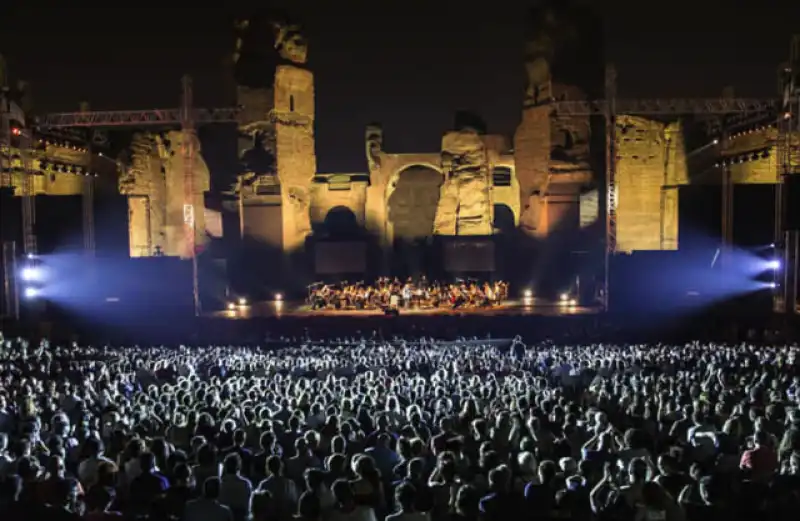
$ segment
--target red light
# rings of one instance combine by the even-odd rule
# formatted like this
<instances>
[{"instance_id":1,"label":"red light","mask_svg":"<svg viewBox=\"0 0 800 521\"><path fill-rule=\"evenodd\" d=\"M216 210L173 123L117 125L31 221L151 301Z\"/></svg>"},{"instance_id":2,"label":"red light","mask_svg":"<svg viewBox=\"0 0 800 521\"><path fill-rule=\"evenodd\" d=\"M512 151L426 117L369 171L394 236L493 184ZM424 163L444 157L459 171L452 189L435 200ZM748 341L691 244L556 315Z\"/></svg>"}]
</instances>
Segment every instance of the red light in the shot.
<instances>
[{"instance_id":1,"label":"red light","mask_svg":"<svg viewBox=\"0 0 800 521\"><path fill-rule=\"evenodd\" d=\"M17 127L11 129L11 131L12 135L16 136L20 136L22 132L20 128L15 128Z\"/></svg>"}]
</instances>

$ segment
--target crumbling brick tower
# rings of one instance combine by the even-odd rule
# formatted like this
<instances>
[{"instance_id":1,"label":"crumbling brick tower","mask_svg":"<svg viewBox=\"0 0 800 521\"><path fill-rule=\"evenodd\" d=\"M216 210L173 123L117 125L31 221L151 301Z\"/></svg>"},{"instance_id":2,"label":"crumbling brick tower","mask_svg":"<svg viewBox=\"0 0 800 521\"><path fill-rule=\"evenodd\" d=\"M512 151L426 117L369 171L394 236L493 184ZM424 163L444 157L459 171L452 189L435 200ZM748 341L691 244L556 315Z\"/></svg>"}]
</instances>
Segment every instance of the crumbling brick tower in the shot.
<instances>
[{"instance_id":1,"label":"crumbling brick tower","mask_svg":"<svg viewBox=\"0 0 800 521\"><path fill-rule=\"evenodd\" d=\"M240 219L243 238L289 253L301 250L311 229L309 218L310 184L316 172L314 132L314 89L313 74L305 67L308 47L299 25L274 17L240 21L237 26L238 37L234 56L238 103L242 108L238 118L240 140L239 149L242 169L237 185L240 201Z\"/></svg>"},{"instance_id":2,"label":"crumbling brick tower","mask_svg":"<svg viewBox=\"0 0 800 521\"><path fill-rule=\"evenodd\" d=\"M553 112L552 103L556 101L604 98L604 43L602 19L586 0L540 0L530 12L525 53L525 61L528 83L523 104L522 119L515 135L514 151L517 177L520 185L521 211L520 228L530 236L546 237L556 229L577 227L581 194L590 190L596 182L594 172L602 172L603 137L602 122L593 122L587 117L562 118Z\"/></svg>"}]
</instances>

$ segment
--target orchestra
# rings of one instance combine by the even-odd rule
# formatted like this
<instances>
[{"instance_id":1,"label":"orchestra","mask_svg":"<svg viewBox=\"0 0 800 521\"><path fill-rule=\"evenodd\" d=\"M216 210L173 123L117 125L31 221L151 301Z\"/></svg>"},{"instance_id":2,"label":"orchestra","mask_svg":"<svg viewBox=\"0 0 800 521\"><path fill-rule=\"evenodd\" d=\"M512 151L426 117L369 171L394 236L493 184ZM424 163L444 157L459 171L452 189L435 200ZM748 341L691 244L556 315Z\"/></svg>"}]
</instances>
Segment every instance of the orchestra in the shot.
<instances>
[{"instance_id":1,"label":"orchestra","mask_svg":"<svg viewBox=\"0 0 800 521\"><path fill-rule=\"evenodd\" d=\"M309 288L307 304L314 310L332 309L337 310L390 310L409 309L430 310L444 308L456 309L463 308L486 308L498 306L508 299L508 283L503 281L483 282L474 279L458 280L454 283L430 282L423 276L417 282L410 278L404 282L396 278L382 277L373 284L366 284L362 281L351 283L345 281L337 284L313 283Z\"/></svg>"}]
</instances>

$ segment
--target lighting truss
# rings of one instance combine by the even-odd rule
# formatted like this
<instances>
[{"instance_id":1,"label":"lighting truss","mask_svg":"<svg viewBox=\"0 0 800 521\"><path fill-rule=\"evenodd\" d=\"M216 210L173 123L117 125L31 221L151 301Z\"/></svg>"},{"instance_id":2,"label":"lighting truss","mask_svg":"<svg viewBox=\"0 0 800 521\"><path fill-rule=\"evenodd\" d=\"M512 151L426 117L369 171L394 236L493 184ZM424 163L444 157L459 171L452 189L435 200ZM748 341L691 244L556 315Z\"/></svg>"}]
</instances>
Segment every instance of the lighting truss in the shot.
<instances>
[{"instance_id":1,"label":"lighting truss","mask_svg":"<svg viewBox=\"0 0 800 521\"><path fill-rule=\"evenodd\" d=\"M168 109L109 111L76 112L68 113L56 113L44 115L36 120L36 126L45 129L85 127L123 127L152 125L157 126L181 125L183 121L180 108ZM194 109L191 119L197 124L221 123L236 122L236 115L241 111L237 106L228 108L202 109Z\"/></svg>"},{"instance_id":2,"label":"lighting truss","mask_svg":"<svg viewBox=\"0 0 800 521\"><path fill-rule=\"evenodd\" d=\"M615 101L615 113L629 115L660 115L715 114L719 115L732 114L759 114L777 110L780 102L776 99L724 98L712 98L684 99L677 99L621 99ZM602 116L607 114L608 106L606 99L592 101L561 101L553 102L551 106L558 116Z\"/></svg>"}]
</instances>

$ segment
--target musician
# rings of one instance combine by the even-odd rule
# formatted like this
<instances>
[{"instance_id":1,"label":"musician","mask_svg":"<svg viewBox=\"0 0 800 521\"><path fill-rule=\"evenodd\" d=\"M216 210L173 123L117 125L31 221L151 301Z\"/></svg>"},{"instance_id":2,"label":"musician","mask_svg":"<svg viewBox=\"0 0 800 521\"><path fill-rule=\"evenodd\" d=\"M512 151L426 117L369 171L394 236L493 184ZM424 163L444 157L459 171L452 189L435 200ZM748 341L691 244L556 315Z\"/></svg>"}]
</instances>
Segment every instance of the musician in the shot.
<instances>
[{"instance_id":1,"label":"musician","mask_svg":"<svg viewBox=\"0 0 800 521\"><path fill-rule=\"evenodd\" d=\"M435 309L447 304L453 309L465 307L473 308L488 307L501 304L508 295L508 284L500 280L493 283L479 281L474 279L458 280L454 283L444 284L437 282L432 283L423 277L416 285L411 277L403 283L396 279L383 277L378 279L374 285L368 285L361 281L351 284L345 281L336 285L316 283L309 286L308 303L312 310L325 309L364 309L407 308L416 307L424 309Z\"/></svg>"},{"instance_id":2,"label":"musician","mask_svg":"<svg viewBox=\"0 0 800 521\"><path fill-rule=\"evenodd\" d=\"M411 282L410 278L403 286L401 296L402 294L403 307L407 308L411 307L411 303L413 291Z\"/></svg>"}]
</instances>

